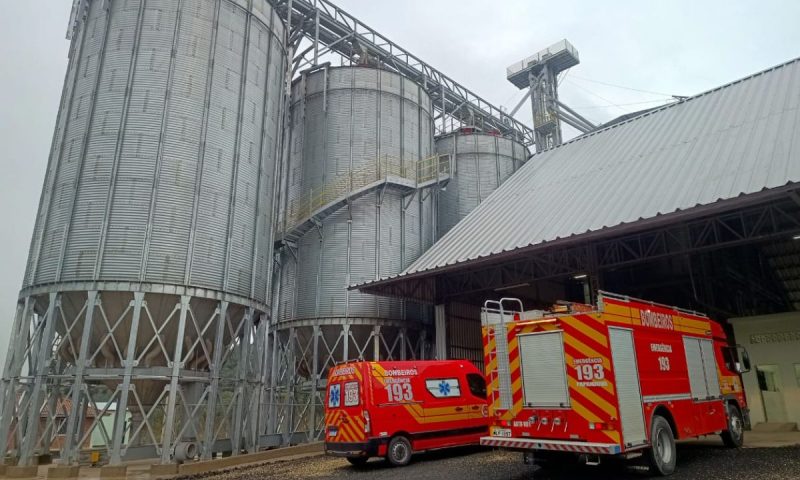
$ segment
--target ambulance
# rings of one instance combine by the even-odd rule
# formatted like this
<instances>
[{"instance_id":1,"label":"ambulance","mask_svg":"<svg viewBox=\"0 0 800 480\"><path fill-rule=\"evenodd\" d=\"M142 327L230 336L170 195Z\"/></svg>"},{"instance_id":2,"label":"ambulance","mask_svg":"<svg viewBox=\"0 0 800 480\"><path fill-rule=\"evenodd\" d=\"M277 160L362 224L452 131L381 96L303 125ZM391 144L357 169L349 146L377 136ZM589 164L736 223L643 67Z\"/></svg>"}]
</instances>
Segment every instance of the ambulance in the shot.
<instances>
[{"instance_id":1,"label":"ambulance","mask_svg":"<svg viewBox=\"0 0 800 480\"><path fill-rule=\"evenodd\" d=\"M471 363L465 360L445 361L415 361L351 362L338 365L330 369L327 383L325 411L325 452L329 455L345 457L354 466L364 465L370 457L384 457L392 466L403 466L409 462L413 453L429 450L473 444L477 446L481 437L487 435L489 422L486 386L483 374Z\"/></svg>"},{"instance_id":2,"label":"ambulance","mask_svg":"<svg viewBox=\"0 0 800 480\"><path fill-rule=\"evenodd\" d=\"M595 465L608 456L645 460L655 475L670 475L676 468L675 440L717 434L728 447L741 447L745 429L749 427L748 410L740 375L750 369L746 350L729 342L721 326L700 313L600 291L596 307L577 304L561 304L553 311L525 311L517 298L486 302L483 310L482 327L490 409L490 435L481 439L481 445L521 451L526 463L579 461Z\"/></svg>"}]
</instances>

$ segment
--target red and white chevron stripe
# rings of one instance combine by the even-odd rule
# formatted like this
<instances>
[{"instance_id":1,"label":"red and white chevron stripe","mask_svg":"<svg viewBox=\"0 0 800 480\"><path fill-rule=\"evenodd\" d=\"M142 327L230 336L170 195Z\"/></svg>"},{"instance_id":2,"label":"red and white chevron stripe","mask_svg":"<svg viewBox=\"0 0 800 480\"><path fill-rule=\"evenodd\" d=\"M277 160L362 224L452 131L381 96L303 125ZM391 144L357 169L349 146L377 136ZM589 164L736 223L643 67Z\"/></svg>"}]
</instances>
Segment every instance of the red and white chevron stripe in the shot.
<instances>
[{"instance_id":1,"label":"red and white chevron stripe","mask_svg":"<svg viewBox=\"0 0 800 480\"><path fill-rule=\"evenodd\" d=\"M523 450L545 450L569 452L581 453L604 454L615 454L620 453L621 449L619 445L611 444L559 441L552 441L536 439L528 439L493 437L482 437L480 441L481 445L486 446L505 448Z\"/></svg>"}]
</instances>

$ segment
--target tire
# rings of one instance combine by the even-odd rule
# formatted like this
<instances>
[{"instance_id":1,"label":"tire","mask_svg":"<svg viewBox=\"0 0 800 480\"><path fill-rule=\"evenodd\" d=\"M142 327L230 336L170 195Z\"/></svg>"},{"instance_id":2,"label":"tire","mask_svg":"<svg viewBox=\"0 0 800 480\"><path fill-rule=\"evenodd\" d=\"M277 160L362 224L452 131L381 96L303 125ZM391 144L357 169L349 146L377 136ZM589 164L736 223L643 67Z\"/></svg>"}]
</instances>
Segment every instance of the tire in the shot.
<instances>
[{"instance_id":1,"label":"tire","mask_svg":"<svg viewBox=\"0 0 800 480\"><path fill-rule=\"evenodd\" d=\"M647 456L651 474L661 476L667 476L672 474L675 470L677 455L674 434L667 420L663 417L659 415L654 415L651 423L650 440L651 447L648 451Z\"/></svg>"},{"instance_id":2,"label":"tire","mask_svg":"<svg viewBox=\"0 0 800 480\"><path fill-rule=\"evenodd\" d=\"M726 406L728 429L720 434L725 446L729 448L739 448L743 445L744 435L744 421L740 409L735 405L728 403Z\"/></svg>"},{"instance_id":3,"label":"tire","mask_svg":"<svg viewBox=\"0 0 800 480\"><path fill-rule=\"evenodd\" d=\"M355 467L362 467L366 464L369 459L369 457L347 457L347 461L352 465Z\"/></svg>"},{"instance_id":4,"label":"tire","mask_svg":"<svg viewBox=\"0 0 800 480\"><path fill-rule=\"evenodd\" d=\"M386 459L391 465L395 467L405 466L410 462L412 451L411 445L408 439L403 436L395 436L388 444Z\"/></svg>"}]
</instances>

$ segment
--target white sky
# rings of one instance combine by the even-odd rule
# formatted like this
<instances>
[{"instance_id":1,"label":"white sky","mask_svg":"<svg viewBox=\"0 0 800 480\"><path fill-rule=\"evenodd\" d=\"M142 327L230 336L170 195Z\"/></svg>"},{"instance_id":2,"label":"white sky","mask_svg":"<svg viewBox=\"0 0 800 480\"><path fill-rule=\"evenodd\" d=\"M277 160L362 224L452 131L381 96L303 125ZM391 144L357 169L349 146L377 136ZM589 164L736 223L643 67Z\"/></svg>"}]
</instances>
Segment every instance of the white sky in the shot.
<instances>
[{"instance_id":1,"label":"white sky","mask_svg":"<svg viewBox=\"0 0 800 480\"><path fill-rule=\"evenodd\" d=\"M795 0L729 1L560 1L507 0L490 2L478 0L338 0L339 5L408 50L492 103L511 109L524 94L505 80L505 68L565 37L580 51L581 64L571 70L559 90L561 99L595 123L601 123L619 115L664 103L665 93L689 96L800 56L800 2ZM68 42L64 38L72 0L0 0L0 160L0 267L0 365L5 354L43 180L67 61ZM530 109L525 105L517 116L530 125ZM660 94L644 93L595 83L619 85Z\"/></svg>"}]
</instances>

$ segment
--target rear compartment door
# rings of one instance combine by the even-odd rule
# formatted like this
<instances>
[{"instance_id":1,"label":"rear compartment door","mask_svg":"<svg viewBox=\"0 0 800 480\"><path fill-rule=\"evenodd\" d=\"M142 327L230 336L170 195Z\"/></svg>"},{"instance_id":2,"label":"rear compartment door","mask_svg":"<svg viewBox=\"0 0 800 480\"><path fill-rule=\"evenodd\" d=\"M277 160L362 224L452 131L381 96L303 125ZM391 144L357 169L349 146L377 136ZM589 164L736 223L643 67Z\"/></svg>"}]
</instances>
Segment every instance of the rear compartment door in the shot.
<instances>
[{"instance_id":1,"label":"rear compartment door","mask_svg":"<svg viewBox=\"0 0 800 480\"><path fill-rule=\"evenodd\" d=\"M646 433L638 369L632 331L628 329L609 327L609 335L616 386L617 391L624 444L628 447L639 445L646 443Z\"/></svg>"},{"instance_id":2,"label":"rear compartment door","mask_svg":"<svg viewBox=\"0 0 800 480\"><path fill-rule=\"evenodd\" d=\"M544 332L519 335L518 340L524 405L528 407L549 407L562 408L570 405L563 341L563 332L559 331Z\"/></svg>"}]
</instances>

